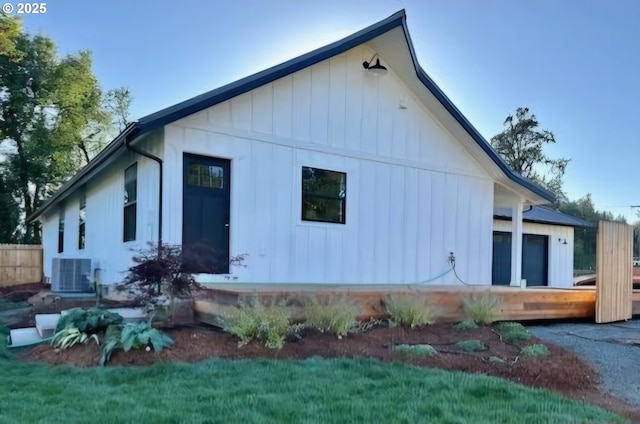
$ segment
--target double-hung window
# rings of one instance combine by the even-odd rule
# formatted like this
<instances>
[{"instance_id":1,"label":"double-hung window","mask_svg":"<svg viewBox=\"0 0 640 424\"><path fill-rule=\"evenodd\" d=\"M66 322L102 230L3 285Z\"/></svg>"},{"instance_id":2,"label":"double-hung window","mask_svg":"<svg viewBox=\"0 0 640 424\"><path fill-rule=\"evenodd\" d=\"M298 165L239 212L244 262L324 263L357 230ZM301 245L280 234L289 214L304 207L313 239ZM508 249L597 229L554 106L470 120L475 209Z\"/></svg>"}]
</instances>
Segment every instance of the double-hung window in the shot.
<instances>
[{"instance_id":1,"label":"double-hung window","mask_svg":"<svg viewBox=\"0 0 640 424\"><path fill-rule=\"evenodd\" d=\"M124 242L133 241L136 239L137 202L137 163L135 163L125 170L124 187L124 213L123 240Z\"/></svg>"}]
</instances>

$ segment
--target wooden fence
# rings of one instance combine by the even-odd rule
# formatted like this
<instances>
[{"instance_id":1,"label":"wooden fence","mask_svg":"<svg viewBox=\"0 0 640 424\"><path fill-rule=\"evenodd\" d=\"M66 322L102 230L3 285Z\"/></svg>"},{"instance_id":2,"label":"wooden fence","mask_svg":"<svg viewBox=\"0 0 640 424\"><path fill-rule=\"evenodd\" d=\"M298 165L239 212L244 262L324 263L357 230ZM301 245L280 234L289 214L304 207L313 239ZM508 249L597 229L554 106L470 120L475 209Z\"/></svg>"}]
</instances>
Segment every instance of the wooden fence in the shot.
<instances>
[{"instance_id":1,"label":"wooden fence","mask_svg":"<svg viewBox=\"0 0 640 424\"><path fill-rule=\"evenodd\" d=\"M626 320L632 317L633 268L632 257L632 227L624 223L600 221L598 228L597 244L596 285L596 323L602 323Z\"/></svg>"},{"instance_id":2,"label":"wooden fence","mask_svg":"<svg viewBox=\"0 0 640 424\"><path fill-rule=\"evenodd\" d=\"M29 283L40 282L43 276L43 250L41 245L24 245L0 244L0 287L9 286Z\"/></svg>"}]
</instances>

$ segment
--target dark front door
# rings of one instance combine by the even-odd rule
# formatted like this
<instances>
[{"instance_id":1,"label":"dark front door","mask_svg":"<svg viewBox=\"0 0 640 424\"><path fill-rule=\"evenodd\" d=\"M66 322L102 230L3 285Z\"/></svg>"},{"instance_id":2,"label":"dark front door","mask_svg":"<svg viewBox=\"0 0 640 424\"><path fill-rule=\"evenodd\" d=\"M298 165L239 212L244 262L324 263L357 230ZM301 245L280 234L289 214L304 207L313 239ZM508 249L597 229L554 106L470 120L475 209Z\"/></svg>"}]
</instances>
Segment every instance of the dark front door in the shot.
<instances>
[{"instance_id":1,"label":"dark front door","mask_svg":"<svg viewBox=\"0 0 640 424\"><path fill-rule=\"evenodd\" d=\"M493 252L492 275L492 285L509 285L511 277L511 233L505 232L493 232Z\"/></svg>"},{"instance_id":2,"label":"dark front door","mask_svg":"<svg viewBox=\"0 0 640 424\"><path fill-rule=\"evenodd\" d=\"M542 235L523 234L522 271L522 278L527 280L527 286L548 286L548 236Z\"/></svg>"},{"instance_id":3,"label":"dark front door","mask_svg":"<svg viewBox=\"0 0 640 424\"><path fill-rule=\"evenodd\" d=\"M183 229L182 244L184 265L187 271L197 273L213 273L220 274L229 272L229 231L230 199L230 161L223 159L184 154L183 193Z\"/></svg>"},{"instance_id":4,"label":"dark front door","mask_svg":"<svg viewBox=\"0 0 640 424\"><path fill-rule=\"evenodd\" d=\"M542 235L523 234L522 259L522 278L527 280L527 286L548 286L548 236ZM509 285L511 277L511 253L512 235L508 232L493 232L492 285Z\"/></svg>"}]
</instances>

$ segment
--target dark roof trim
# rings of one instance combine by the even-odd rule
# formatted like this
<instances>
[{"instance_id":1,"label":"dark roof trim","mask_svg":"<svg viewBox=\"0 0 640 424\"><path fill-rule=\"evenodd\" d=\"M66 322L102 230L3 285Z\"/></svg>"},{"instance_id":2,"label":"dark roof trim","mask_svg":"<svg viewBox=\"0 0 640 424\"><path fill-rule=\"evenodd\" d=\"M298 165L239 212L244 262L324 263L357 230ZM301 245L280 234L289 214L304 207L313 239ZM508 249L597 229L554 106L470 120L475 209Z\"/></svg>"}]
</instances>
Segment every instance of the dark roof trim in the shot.
<instances>
[{"instance_id":1,"label":"dark roof trim","mask_svg":"<svg viewBox=\"0 0 640 424\"><path fill-rule=\"evenodd\" d=\"M570 215L545 207L534 206L523 211L523 221L527 222L552 225L579 227L594 227L596 224L578 217ZM494 211L494 218L497 219L511 221L512 217L512 212L511 208L496 208Z\"/></svg>"},{"instance_id":2,"label":"dark roof trim","mask_svg":"<svg viewBox=\"0 0 640 424\"><path fill-rule=\"evenodd\" d=\"M126 138L132 140L156 129L269 83L344 52L373 39L397 27L402 27L410 52L415 70L418 78L470 135L473 139L510 179L546 200L555 201L555 195L513 172L433 81L418 64L413 45L407 29L405 10L401 10L393 15L343 39L268 69L146 116L128 127L83 169L64 185L36 212L28 219L33 220L43 213L63 195L88 174L114 154L124 143Z\"/></svg>"}]
</instances>

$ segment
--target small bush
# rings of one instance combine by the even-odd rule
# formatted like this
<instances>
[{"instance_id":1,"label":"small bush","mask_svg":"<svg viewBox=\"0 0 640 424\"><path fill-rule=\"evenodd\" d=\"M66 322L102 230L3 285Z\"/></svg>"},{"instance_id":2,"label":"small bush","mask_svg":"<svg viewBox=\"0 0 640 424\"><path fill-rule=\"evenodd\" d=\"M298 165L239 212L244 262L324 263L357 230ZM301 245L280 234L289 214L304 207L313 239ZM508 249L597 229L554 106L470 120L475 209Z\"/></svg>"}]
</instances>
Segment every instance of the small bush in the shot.
<instances>
[{"instance_id":1,"label":"small bush","mask_svg":"<svg viewBox=\"0 0 640 424\"><path fill-rule=\"evenodd\" d=\"M335 335L340 339L345 336L358 325L357 316L359 312L359 308L354 304L343 300L330 300L323 302L317 299L313 299L305 305L306 324L322 332L327 332Z\"/></svg>"},{"instance_id":2,"label":"small bush","mask_svg":"<svg viewBox=\"0 0 640 424\"><path fill-rule=\"evenodd\" d=\"M532 336L528 331L522 324L513 322L501 322L496 327L496 331L501 335L502 339L510 343L521 341L529 340Z\"/></svg>"},{"instance_id":3,"label":"small bush","mask_svg":"<svg viewBox=\"0 0 640 424\"><path fill-rule=\"evenodd\" d=\"M103 367L109 360L113 352L118 349L122 349L126 352L133 349L150 349L151 347L157 352L162 350L171 346L174 342L167 334L151 326L150 322L143 322L139 323L128 323L124 326L118 325L112 325L107 328L105 335L101 356L99 362Z\"/></svg>"},{"instance_id":4,"label":"small bush","mask_svg":"<svg viewBox=\"0 0 640 424\"><path fill-rule=\"evenodd\" d=\"M487 349L487 346L480 341L481 340L473 339L471 340L467 340L456 343L456 347L461 350L466 352L470 352L483 351Z\"/></svg>"},{"instance_id":5,"label":"small bush","mask_svg":"<svg viewBox=\"0 0 640 424\"><path fill-rule=\"evenodd\" d=\"M77 328L65 328L55 333L55 334L50 344L55 348L60 350L64 350L69 348L77 344L86 344L90 340L94 340L99 346L99 340L96 334L90 336L86 333L81 331Z\"/></svg>"},{"instance_id":6,"label":"small bush","mask_svg":"<svg viewBox=\"0 0 640 424\"><path fill-rule=\"evenodd\" d=\"M404 344L393 346L393 350L404 355L412 357L423 357L421 358L431 357L437 355L437 350L428 344L417 344L415 345Z\"/></svg>"},{"instance_id":7,"label":"small bush","mask_svg":"<svg viewBox=\"0 0 640 424\"><path fill-rule=\"evenodd\" d=\"M139 323L128 323L122 328L121 333L120 342L124 351L127 352L132 349L136 350L145 348L149 346L153 347L154 351L160 351L172 345L173 341L168 335L153 327L147 322L141 322Z\"/></svg>"},{"instance_id":8,"label":"small bush","mask_svg":"<svg viewBox=\"0 0 640 424\"><path fill-rule=\"evenodd\" d=\"M460 322L453 327L454 329L462 331L465 330L469 330L478 328L478 325L473 320L469 319L466 319L461 322Z\"/></svg>"},{"instance_id":9,"label":"small bush","mask_svg":"<svg viewBox=\"0 0 640 424\"><path fill-rule=\"evenodd\" d=\"M118 314L101 308L94 307L89 309L77 308L73 308L60 318L56 327L56 333L65 329L69 329L73 328L82 333L93 334L106 330L111 325L116 325L122 323L123 317Z\"/></svg>"},{"instance_id":10,"label":"small bush","mask_svg":"<svg viewBox=\"0 0 640 424\"><path fill-rule=\"evenodd\" d=\"M418 297L412 297L402 296L404 297L389 296L384 302L385 308L390 318L390 324L394 326L408 326L412 328L433 324L437 320L439 313L435 308L425 305L425 300Z\"/></svg>"},{"instance_id":11,"label":"small bush","mask_svg":"<svg viewBox=\"0 0 640 424\"><path fill-rule=\"evenodd\" d=\"M546 345L540 344L533 344L522 349L519 355L521 357L542 356L546 356L550 355L550 352Z\"/></svg>"},{"instance_id":12,"label":"small bush","mask_svg":"<svg viewBox=\"0 0 640 424\"><path fill-rule=\"evenodd\" d=\"M494 322L497 316L498 310L497 310L500 305L500 299L492 295L484 295L480 296L463 299L463 308L466 316L477 324L482 325L489 325Z\"/></svg>"},{"instance_id":13,"label":"small bush","mask_svg":"<svg viewBox=\"0 0 640 424\"><path fill-rule=\"evenodd\" d=\"M279 349L283 347L286 339L290 332L289 315L284 307L277 305L265 306L258 302L252 302L249 304L240 304L238 308L232 313L225 315L222 320L224 330L235 335L240 339L239 343L239 347L246 345L253 340L264 342L266 347L274 349Z\"/></svg>"}]
</instances>

